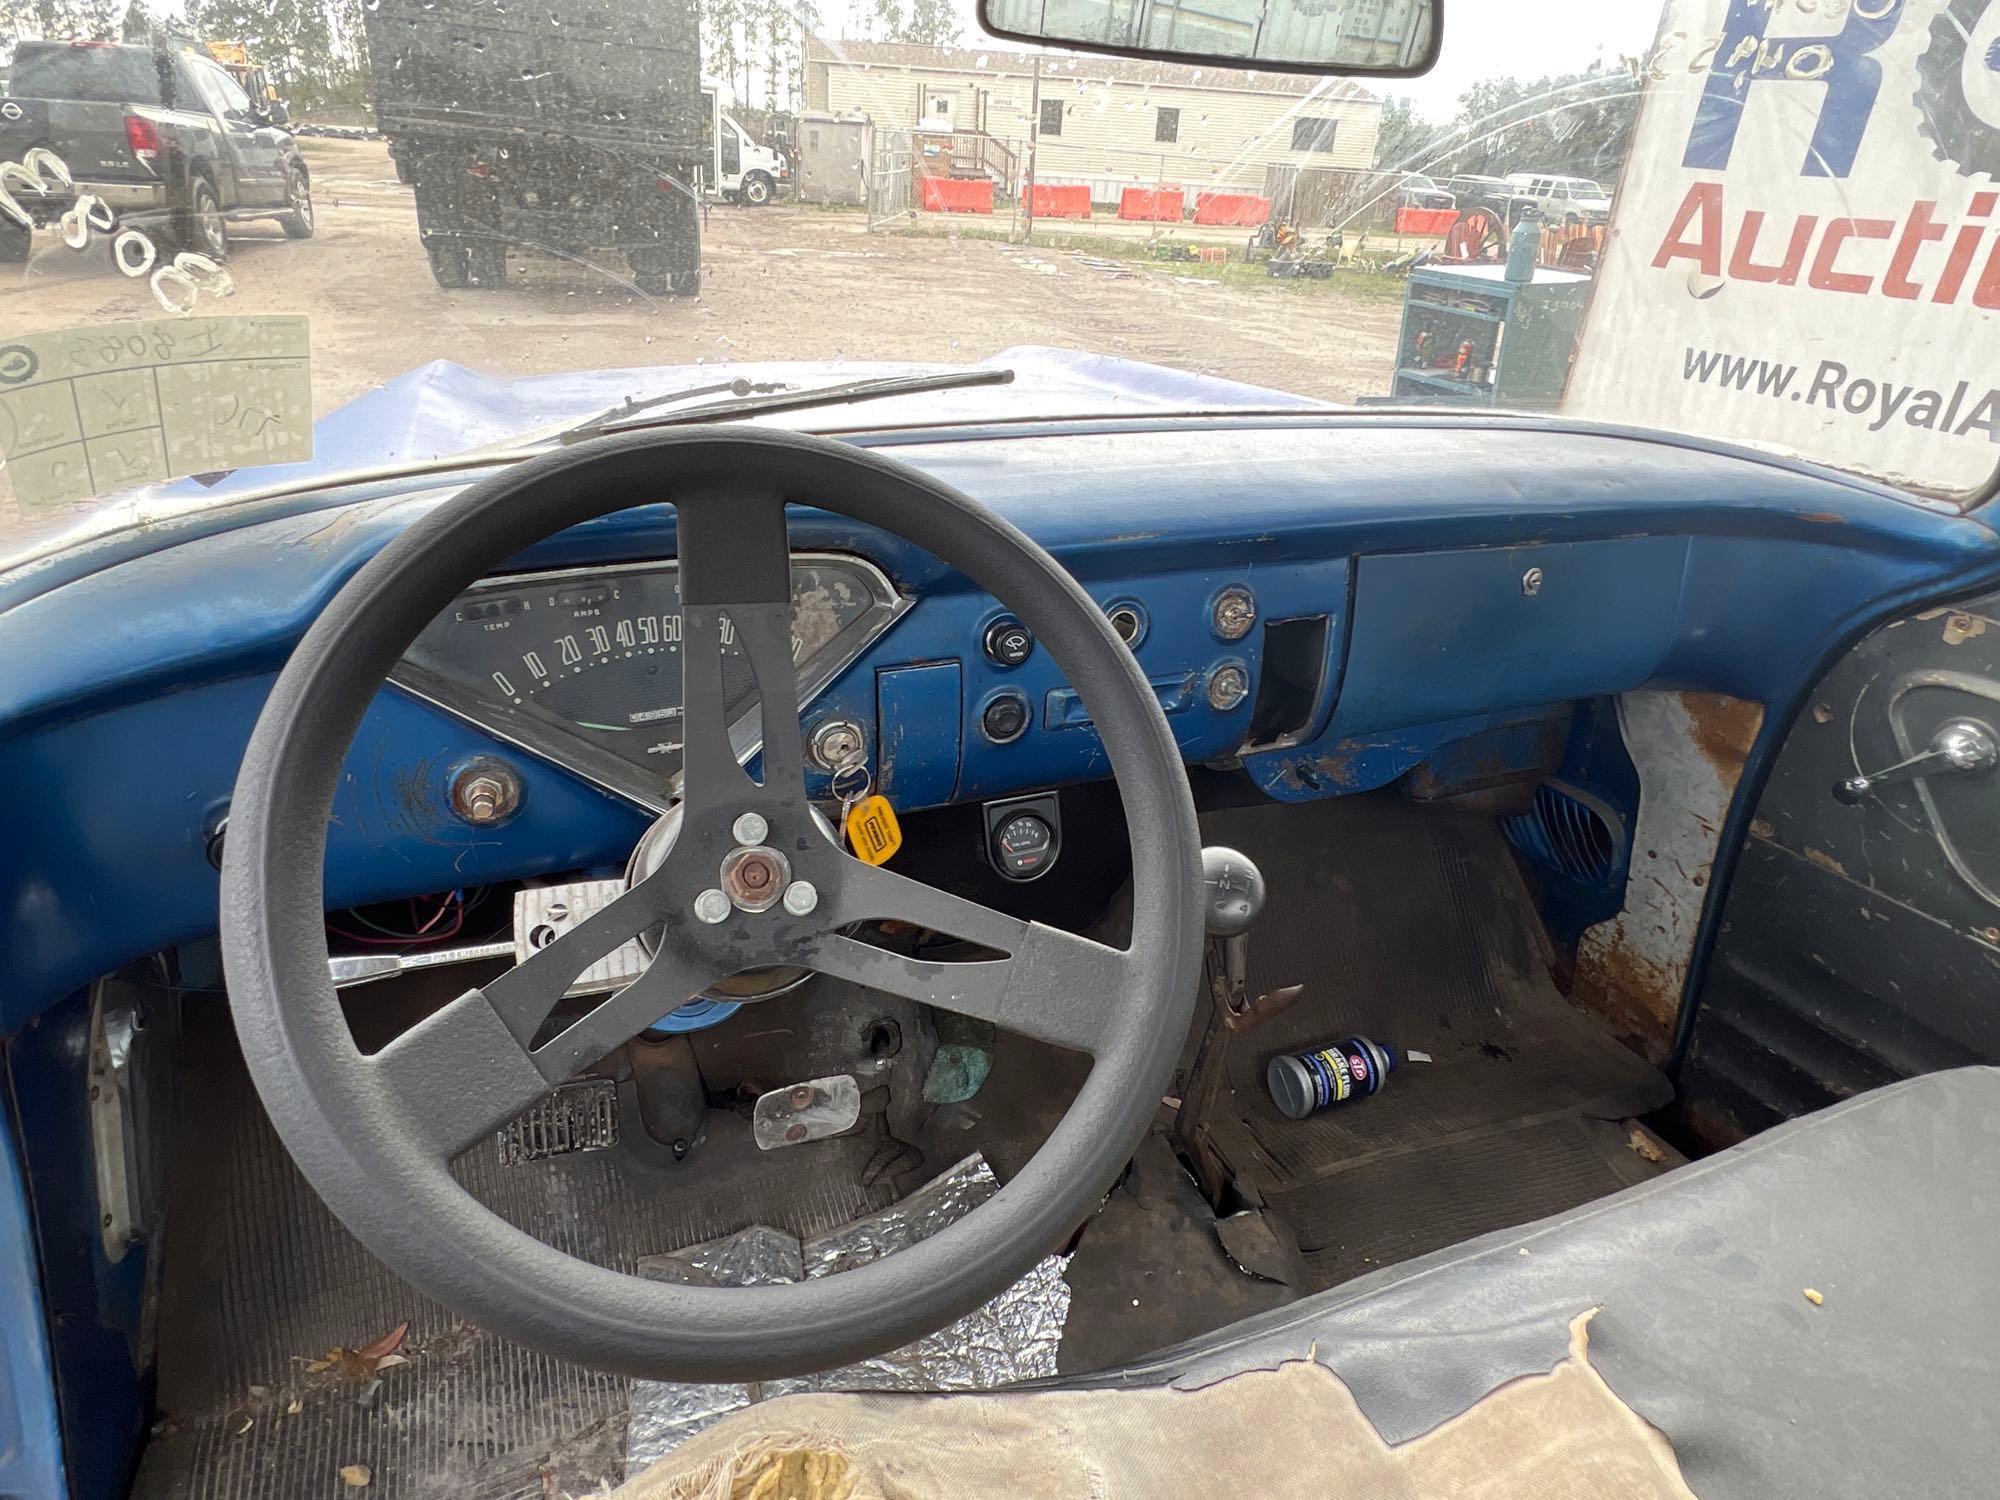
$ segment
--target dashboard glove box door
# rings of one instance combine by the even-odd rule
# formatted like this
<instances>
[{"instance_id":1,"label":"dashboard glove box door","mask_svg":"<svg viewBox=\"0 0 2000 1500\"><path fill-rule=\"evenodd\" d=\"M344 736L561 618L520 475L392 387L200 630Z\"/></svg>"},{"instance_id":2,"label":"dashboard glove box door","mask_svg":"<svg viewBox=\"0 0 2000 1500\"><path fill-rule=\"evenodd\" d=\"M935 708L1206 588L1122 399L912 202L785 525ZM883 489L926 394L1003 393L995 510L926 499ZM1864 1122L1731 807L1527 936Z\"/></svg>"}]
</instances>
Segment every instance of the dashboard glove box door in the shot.
<instances>
[{"instance_id":1,"label":"dashboard glove box door","mask_svg":"<svg viewBox=\"0 0 2000 1500\"><path fill-rule=\"evenodd\" d=\"M958 780L961 746L961 667L956 661L881 670L877 676L880 790L901 810L945 805L952 800Z\"/></svg>"},{"instance_id":2,"label":"dashboard glove box door","mask_svg":"<svg viewBox=\"0 0 2000 1500\"><path fill-rule=\"evenodd\" d=\"M1686 537L1660 536L1359 557L1357 561L1350 645L1332 727L1344 736L1407 727L1465 715L1627 691L1645 683L1672 643L1689 547Z\"/></svg>"}]
</instances>

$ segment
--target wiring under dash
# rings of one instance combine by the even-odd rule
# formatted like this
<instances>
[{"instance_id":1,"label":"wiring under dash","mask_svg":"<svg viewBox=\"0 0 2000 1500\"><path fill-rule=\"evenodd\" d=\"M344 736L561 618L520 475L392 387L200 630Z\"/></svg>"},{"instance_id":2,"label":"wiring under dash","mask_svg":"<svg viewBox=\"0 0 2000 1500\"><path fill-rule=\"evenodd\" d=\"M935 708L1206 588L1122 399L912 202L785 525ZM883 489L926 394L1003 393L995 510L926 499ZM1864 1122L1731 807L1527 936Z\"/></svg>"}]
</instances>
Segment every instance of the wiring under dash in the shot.
<instances>
[{"instance_id":1,"label":"wiring under dash","mask_svg":"<svg viewBox=\"0 0 2000 1500\"><path fill-rule=\"evenodd\" d=\"M373 947L409 947L444 941L458 936L463 931L468 914L484 895L484 891L475 891L470 901L461 887L436 898L414 897L402 904L407 910L408 928L392 926L378 914L386 908L393 909L397 903L384 903L372 908L378 915L356 908L338 914L339 921L328 919L327 932L345 941ZM357 931L342 923L350 923L366 931Z\"/></svg>"}]
</instances>

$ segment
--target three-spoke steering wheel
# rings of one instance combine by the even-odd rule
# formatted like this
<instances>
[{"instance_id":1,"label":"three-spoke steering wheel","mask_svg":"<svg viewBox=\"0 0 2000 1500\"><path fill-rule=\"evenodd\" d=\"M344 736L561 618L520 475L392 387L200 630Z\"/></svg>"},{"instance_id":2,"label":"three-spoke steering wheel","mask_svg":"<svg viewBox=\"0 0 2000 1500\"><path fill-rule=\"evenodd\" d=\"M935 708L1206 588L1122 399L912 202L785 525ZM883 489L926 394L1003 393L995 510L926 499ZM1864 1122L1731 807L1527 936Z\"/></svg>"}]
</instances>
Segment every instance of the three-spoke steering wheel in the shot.
<instances>
[{"instance_id":1,"label":"three-spoke steering wheel","mask_svg":"<svg viewBox=\"0 0 2000 1500\"><path fill-rule=\"evenodd\" d=\"M316 1190L355 1235L397 1272L479 1325L564 1357L632 1375L694 1380L770 1379L879 1353L945 1324L1006 1287L1070 1234L1117 1175L1154 1115L1192 1014L1201 939L1199 842L1184 767L1153 692L1095 604L1046 552L980 504L902 465L845 444L764 430L684 428L601 440L525 462L470 487L407 528L334 596L281 673L249 741L234 794L223 876L222 937L230 999L244 1055L279 1135ZM471 1196L447 1169L452 1156L666 1013L730 975L775 964L812 968L1089 1054L1093 1066L1069 1110L1025 1168L985 1205L922 1243L853 1271L793 1285L723 1290L650 1281L575 1259L510 1225ZM615 900L492 983L466 992L371 1056L357 1048L330 983L322 918L325 830L338 777L361 718L405 647L464 588L547 535L637 503L674 503L683 616L683 792L678 833L664 859ZM1083 698L1111 759L1131 830L1132 937L1126 950L1011 917L855 859L833 843L807 797L791 662L787 502L830 510L911 540L987 589L1034 631ZM722 703L722 617L742 641L764 705L761 781L738 764ZM551 1013L579 972L644 933L656 954L639 978L545 1037ZM888 953L842 931L868 919L895 919L970 941L1000 956L949 964Z\"/></svg>"}]
</instances>

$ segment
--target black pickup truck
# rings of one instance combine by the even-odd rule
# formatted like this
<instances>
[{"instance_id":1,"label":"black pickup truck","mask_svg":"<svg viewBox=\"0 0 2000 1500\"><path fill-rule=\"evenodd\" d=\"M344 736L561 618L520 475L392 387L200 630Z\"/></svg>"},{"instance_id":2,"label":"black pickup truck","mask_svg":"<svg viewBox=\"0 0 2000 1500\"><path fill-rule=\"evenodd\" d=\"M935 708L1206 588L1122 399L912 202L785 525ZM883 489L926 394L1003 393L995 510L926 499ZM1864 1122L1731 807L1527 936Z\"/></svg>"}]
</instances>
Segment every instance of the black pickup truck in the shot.
<instances>
[{"instance_id":1,"label":"black pickup truck","mask_svg":"<svg viewBox=\"0 0 2000 1500\"><path fill-rule=\"evenodd\" d=\"M116 215L120 226L140 229L167 248L196 250L220 261L228 252L228 222L273 217L293 239L311 236L314 223L308 171L279 105L254 100L211 58L180 45L23 41L0 93L0 162L21 163L38 146L61 160L74 182L66 189L39 174L52 190L41 193L11 174L0 186L0 261L24 261L33 230L21 217L52 223L84 193L95 195Z\"/></svg>"},{"instance_id":2,"label":"black pickup truck","mask_svg":"<svg viewBox=\"0 0 2000 1500\"><path fill-rule=\"evenodd\" d=\"M510 7L473 0L375 0L365 10L375 110L401 175L414 186L420 236L436 281L447 287L499 285L510 247L596 264L599 251L622 252L641 291L692 294L699 288L698 168L705 150L696 11L693 0L564 0Z\"/></svg>"}]
</instances>

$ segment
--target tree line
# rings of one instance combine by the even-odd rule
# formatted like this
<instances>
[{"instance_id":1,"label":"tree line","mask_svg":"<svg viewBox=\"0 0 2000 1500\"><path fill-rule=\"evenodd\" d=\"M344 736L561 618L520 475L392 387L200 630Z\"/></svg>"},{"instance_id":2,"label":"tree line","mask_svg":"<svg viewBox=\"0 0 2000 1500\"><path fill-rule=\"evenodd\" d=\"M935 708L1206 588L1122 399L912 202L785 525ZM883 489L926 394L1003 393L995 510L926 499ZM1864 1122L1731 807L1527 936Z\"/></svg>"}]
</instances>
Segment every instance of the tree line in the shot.
<instances>
[{"instance_id":1,"label":"tree line","mask_svg":"<svg viewBox=\"0 0 2000 1500\"><path fill-rule=\"evenodd\" d=\"M178 12L149 8L146 0L0 0L0 65L20 38L142 41L163 35L193 40L225 40L247 44L252 60L265 68L296 116L304 118L317 111L362 109L368 101L368 51L362 11L380 0L185 0ZM803 105L805 44L823 23L816 0L689 0L698 5L705 75L724 83L741 109L758 114L797 110ZM960 39L952 0L873 0L865 19L872 39L946 46ZM637 4L673 3L669 0L633 0Z\"/></svg>"},{"instance_id":2,"label":"tree line","mask_svg":"<svg viewBox=\"0 0 2000 1500\"><path fill-rule=\"evenodd\" d=\"M1501 177L1522 171L1592 178L1608 185L1620 174L1627 153L1640 90L1638 60L1625 60L1618 65L1531 80L1500 78L1482 81L1462 95L1454 118L1440 124L1417 116L1408 98L1385 100L1376 154L1377 169L1421 172L1436 178L1464 173Z\"/></svg>"}]
</instances>

